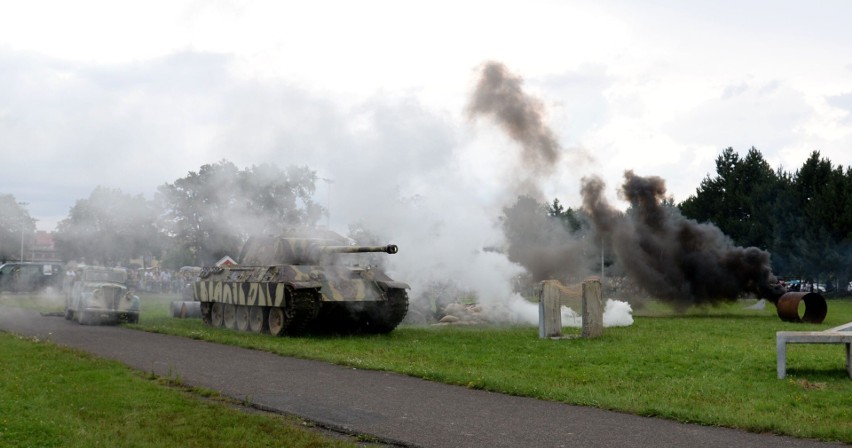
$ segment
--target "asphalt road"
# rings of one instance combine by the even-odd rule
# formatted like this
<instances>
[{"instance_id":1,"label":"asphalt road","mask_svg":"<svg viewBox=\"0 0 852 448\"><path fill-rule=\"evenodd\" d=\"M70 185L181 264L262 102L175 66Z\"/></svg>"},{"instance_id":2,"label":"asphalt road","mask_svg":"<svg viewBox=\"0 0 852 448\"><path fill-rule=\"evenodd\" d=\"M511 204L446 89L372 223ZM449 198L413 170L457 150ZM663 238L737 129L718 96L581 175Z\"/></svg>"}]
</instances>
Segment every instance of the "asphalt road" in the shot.
<instances>
[{"instance_id":1,"label":"asphalt road","mask_svg":"<svg viewBox=\"0 0 852 448\"><path fill-rule=\"evenodd\" d=\"M48 340L124 363L135 369L164 376L179 377L184 384L212 389L239 400L245 400L262 409L297 415L343 432L372 435L386 441L417 447L750 447L824 447L844 445L694 425L481 391L435 383L390 373L361 370L201 341L110 326L82 326L59 317L45 317L36 312L0 306L0 330Z\"/></svg>"}]
</instances>

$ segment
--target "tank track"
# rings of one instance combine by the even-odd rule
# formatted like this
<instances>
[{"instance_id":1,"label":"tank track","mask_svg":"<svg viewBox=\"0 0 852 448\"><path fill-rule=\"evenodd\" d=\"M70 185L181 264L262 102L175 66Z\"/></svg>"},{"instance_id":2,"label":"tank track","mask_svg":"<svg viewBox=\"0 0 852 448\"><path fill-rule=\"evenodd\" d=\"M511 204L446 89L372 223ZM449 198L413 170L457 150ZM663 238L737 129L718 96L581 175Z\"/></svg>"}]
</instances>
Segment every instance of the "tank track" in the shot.
<instances>
[{"instance_id":1,"label":"tank track","mask_svg":"<svg viewBox=\"0 0 852 448\"><path fill-rule=\"evenodd\" d=\"M302 291L288 290L291 300L285 310L285 314L287 321L284 329L284 333L290 335L296 335L304 333L309 326L319 314L319 293L315 291Z\"/></svg>"},{"instance_id":2,"label":"tank track","mask_svg":"<svg viewBox=\"0 0 852 448\"><path fill-rule=\"evenodd\" d=\"M283 309L284 324L276 334L266 324L263 332L269 332L277 336L290 336L301 335L309 332L349 334L353 333L384 334L393 331L405 317L409 305L406 291L401 289L392 289L386 292L386 300L377 302L341 302L335 303L321 302L319 291L310 289L296 290L288 288ZM208 325L212 325L212 303L206 302L201 304L201 314L203 322Z\"/></svg>"},{"instance_id":3,"label":"tank track","mask_svg":"<svg viewBox=\"0 0 852 448\"><path fill-rule=\"evenodd\" d=\"M369 302L346 301L342 302L322 302L320 314L309 327L308 331L319 334L384 334L393 331L404 318L408 309L408 299L405 290L388 290L385 301Z\"/></svg>"},{"instance_id":4,"label":"tank track","mask_svg":"<svg viewBox=\"0 0 852 448\"><path fill-rule=\"evenodd\" d=\"M379 334L388 333L395 329L404 318L407 312L409 304L407 294L404 290L398 289L392 289L387 292L387 301L377 303L375 311L364 327L364 331L368 333Z\"/></svg>"}]
</instances>

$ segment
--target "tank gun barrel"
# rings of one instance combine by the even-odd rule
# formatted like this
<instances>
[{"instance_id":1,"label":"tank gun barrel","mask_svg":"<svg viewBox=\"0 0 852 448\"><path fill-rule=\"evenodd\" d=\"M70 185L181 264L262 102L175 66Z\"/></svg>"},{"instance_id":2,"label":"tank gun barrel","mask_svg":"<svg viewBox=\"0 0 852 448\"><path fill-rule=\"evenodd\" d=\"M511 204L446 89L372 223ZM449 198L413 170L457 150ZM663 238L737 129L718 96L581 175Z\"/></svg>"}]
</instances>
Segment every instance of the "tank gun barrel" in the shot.
<instances>
[{"instance_id":1,"label":"tank gun barrel","mask_svg":"<svg viewBox=\"0 0 852 448\"><path fill-rule=\"evenodd\" d=\"M385 246L315 246L314 250L318 251L320 254L341 253L374 253L381 252L391 254L396 254L398 251L398 245L390 244Z\"/></svg>"}]
</instances>

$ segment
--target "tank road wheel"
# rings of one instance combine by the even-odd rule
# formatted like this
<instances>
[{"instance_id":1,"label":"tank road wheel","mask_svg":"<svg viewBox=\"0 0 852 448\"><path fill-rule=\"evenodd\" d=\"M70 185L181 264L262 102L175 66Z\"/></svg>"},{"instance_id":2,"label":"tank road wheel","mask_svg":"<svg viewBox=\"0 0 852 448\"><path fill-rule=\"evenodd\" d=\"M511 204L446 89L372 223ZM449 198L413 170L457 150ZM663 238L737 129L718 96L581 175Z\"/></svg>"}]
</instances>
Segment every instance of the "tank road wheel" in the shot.
<instances>
[{"instance_id":1,"label":"tank road wheel","mask_svg":"<svg viewBox=\"0 0 852 448\"><path fill-rule=\"evenodd\" d=\"M286 295L284 307L270 307L267 321L270 333L277 336L281 336L285 334L292 335L303 333L310 323L316 318L319 313L319 292L315 290L304 290L296 291L288 289Z\"/></svg>"},{"instance_id":2,"label":"tank road wheel","mask_svg":"<svg viewBox=\"0 0 852 448\"><path fill-rule=\"evenodd\" d=\"M285 310L283 308L275 307L271 307L268 312L268 326L270 334L276 336L280 336L284 335L284 331L286 328L288 321L285 314Z\"/></svg>"},{"instance_id":3,"label":"tank road wheel","mask_svg":"<svg viewBox=\"0 0 852 448\"><path fill-rule=\"evenodd\" d=\"M212 304L210 316L211 316L210 324L214 327L223 327L223 304L219 302L215 302Z\"/></svg>"},{"instance_id":4,"label":"tank road wheel","mask_svg":"<svg viewBox=\"0 0 852 448\"><path fill-rule=\"evenodd\" d=\"M227 328L232 329L236 328L236 306L232 304L224 304L223 309L223 326Z\"/></svg>"},{"instance_id":5,"label":"tank road wheel","mask_svg":"<svg viewBox=\"0 0 852 448\"><path fill-rule=\"evenodd\" d=\"M237 305L235 312L235 325L237 330L242 331L248 331L249 327L249 307L242 305Z\"/></svg>"},{"instance_id":6,"label":"tank road wheel","mask_svg":"<svg viewBox=\"0 0 852 448\"><path fill-rule=\"evenodd\" d=\"M249 309L249 313L248 320L249 330L254 333L262 333L266 328L266 322L268 318L268 311L265 307L257 306L251 306Z\"/></svg>"}]
</instances>

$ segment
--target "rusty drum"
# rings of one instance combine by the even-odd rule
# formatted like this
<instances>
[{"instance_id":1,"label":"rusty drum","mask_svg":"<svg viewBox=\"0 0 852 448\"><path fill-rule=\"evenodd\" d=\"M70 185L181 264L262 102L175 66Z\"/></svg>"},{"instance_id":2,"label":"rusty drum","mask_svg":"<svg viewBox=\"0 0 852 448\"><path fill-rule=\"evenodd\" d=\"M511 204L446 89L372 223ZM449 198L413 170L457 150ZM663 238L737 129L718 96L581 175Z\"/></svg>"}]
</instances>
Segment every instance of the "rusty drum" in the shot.
<instances>
[{"instance_id":1,"label":"rusty drum","mask_svg":"<svg viewBox=\"0 0 852 448\"><path fill-rule=\"evenodd\" d=\"M776 302L777 312L782 321L793 322L822 323L827 315L827 304L824 297L818 293L808 292L788 292L780 297ZM799 311L799 306L803 301L805 306L804 314L800 316Z\"/></svg>"}]
</instances>

